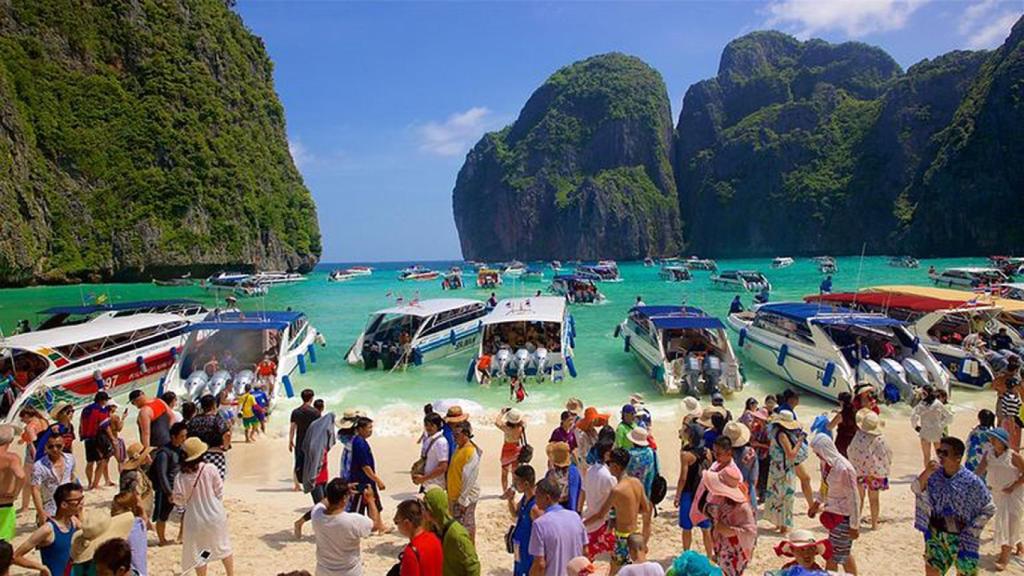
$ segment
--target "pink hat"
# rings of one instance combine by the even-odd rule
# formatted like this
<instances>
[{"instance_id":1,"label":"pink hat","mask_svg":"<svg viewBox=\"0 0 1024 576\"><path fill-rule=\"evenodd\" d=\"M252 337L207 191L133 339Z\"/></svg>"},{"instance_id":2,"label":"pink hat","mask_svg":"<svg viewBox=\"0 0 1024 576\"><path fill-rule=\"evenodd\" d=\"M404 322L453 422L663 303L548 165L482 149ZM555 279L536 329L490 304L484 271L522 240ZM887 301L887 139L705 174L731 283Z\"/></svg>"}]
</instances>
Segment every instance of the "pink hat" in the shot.
<instances>
[{"instance_id":1,"label":"pink hat","mask_svg":"<svg viewBox=\"0 0 1024 576\"><path fill-rule=\"evenodd\" d=\"M748 496L741 486L742 482L742 478L741 474L736 466L731 465L717 472L708 470L703 472L703 480L707 488L711 495L724 497L739 503L748 501Z\"/></svg>"}]
</instances>

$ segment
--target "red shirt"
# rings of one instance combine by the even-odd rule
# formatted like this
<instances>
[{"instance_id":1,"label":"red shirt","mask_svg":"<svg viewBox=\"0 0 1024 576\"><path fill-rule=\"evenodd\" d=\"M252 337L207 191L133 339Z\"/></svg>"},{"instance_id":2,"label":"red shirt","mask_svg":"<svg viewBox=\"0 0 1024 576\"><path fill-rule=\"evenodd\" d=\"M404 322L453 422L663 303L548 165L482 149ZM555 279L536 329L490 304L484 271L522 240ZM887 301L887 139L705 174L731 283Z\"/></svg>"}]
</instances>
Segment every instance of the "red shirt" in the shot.
<instances>
[{"instance_id":1,"label":"red shirt","mask_svg":"<svg viewBox=\"0 0 1024 576\"><path fill-rule=\"evenodd\" d=\"M425 531L415 537L403 550L400 571L400 576L442 576L442 562L443 558L441 541L433 532Z\"/></svg>"}]
</instances>

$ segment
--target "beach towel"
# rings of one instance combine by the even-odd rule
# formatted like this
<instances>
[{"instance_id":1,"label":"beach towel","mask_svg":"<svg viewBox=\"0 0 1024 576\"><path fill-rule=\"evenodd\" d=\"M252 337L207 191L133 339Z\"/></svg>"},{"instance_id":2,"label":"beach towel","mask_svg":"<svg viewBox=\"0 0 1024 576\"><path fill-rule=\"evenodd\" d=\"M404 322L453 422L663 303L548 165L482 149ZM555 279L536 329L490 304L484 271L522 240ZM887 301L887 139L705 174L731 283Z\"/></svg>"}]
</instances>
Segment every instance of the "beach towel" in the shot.
<instances>
[{"instance_id":1,"label":"beach towel","mask_svg":"<svg viewBox=\"0 0 1024 576\"><path fill-rule=\"evenodd\" d=\"M329 451L335 442L335 416L333 411L325 414L310 424L303 441L303 451L306 456L303 462L302 475L303 492L308 493L312 492L315 486L315 481L325 463L321 456L325 451Z\"/></svg>"}]
</instances>

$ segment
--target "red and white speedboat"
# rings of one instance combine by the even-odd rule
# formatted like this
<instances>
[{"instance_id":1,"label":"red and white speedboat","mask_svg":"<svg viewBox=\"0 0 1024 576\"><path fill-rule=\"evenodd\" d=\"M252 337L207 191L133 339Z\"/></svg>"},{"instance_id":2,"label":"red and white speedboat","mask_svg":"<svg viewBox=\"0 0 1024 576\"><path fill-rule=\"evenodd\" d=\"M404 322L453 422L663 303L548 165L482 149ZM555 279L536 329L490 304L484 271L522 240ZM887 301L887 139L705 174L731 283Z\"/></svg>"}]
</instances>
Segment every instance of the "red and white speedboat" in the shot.
<instances>
[{"instance_id":1,"label":"red and white speedboat","mask_svg":"<svg viewBox=\"0 0 1024 576\"><path fill-rule=\"evenodd\" d=\"M62 400L78 405L88 403L101 386L114 397L154 382L164 376L181 350L189 324L203 319L209 312L199 302L185 300L121 303L52 308L42 313L51 316L35 331L0 339L0 420L14 421L21 407L28 405L47 408Z\"/></svg>"}]
</instances>

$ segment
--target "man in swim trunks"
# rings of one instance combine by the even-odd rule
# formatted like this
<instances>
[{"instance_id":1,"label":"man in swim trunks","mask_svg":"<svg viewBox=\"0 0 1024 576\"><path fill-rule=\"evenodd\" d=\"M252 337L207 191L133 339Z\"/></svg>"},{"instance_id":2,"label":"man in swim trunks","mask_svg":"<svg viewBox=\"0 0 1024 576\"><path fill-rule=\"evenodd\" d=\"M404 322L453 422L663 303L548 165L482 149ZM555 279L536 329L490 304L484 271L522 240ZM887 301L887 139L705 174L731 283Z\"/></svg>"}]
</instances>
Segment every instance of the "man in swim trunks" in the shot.
<instances>
[{"instance_id":1,"label":"man in swim trunks","mask_svg":"<svg viewBox=\"0 0 1024 576\"><path fill-rule=\"evenodd\" d=\"M650 539L651 529L652 507L645 495L643 483L626 473L629 464L630 454L625 449L617 448L609 452L607 459L608 468L618 481L604 505L595 513L585 518L584 523L588 524L607 515L611 510L615 511L613 524L615 539L615 547L611 555L611 575L617 574L620 568L630 562L628 544L628 537L637 532L637 516L642 514L642 535L645 543Z\"/></svg>"},{"instance_id":2,"label":"man in swim trunks","mask_svg":"<svg viewBox=\"0 0 1024 576\"><path fill-rule=\"evenodd\" d=\"M10 542L15 534L16 518L15 501L26 480L26 475L23 469L21 457L7 450L16 436L16 430L12 425L4 424L0 426L0 540Z\"/></svg>"}]
</instances>

